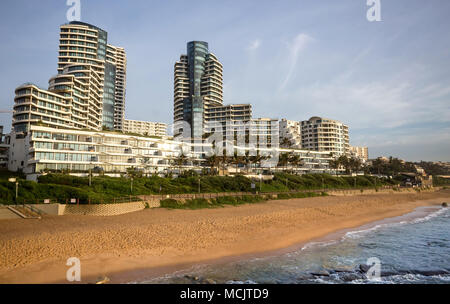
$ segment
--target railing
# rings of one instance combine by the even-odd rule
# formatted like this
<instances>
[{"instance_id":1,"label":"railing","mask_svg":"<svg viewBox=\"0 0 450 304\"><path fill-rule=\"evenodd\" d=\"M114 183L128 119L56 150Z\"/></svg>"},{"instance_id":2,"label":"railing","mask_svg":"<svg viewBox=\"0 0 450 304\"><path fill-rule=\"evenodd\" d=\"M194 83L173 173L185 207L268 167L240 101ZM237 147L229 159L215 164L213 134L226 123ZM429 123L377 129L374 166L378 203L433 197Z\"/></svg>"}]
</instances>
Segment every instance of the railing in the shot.
<instances>
[{"instance_id":1,"label":"railing","mask_svg":"<svg viewBox=\"0 0 450 304\"><path fill-rule=\"evenodd\" d=\"M83 199L77 198L65 199L50 199L18 200L15 205L19 206L22 205L30 210L39 214L42 212L30 205L35 204L50 204L57 203L70 205L103 204L113 204L146 201L157 201L166 199L185 200L201 198L210 199L220 197L230 196L234 197L241 196L271 195L273 196L282 194L305 193L317 193L343 191L355 191L380 190L413 189L413 187L383 186L378 187L350 188L332 188L310 189L303 189L286 191L270 192L261 192L256 189L252 192L229 192L207 193L196 193L174 194L165 193L149 195L141 195L135 196L131 195L124 197L105 198L93 199ZM420 189L427 189L425 188L417 188Z\"/></svg>"}]
</instances>

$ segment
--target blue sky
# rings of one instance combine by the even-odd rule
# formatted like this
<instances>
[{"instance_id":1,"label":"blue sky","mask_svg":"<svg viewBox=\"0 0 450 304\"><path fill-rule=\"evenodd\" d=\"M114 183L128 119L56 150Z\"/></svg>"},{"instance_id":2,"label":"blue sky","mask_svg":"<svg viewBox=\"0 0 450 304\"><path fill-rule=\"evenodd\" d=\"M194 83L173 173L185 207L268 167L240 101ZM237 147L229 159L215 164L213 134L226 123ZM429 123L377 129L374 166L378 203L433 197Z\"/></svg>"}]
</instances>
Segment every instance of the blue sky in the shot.
<instances>
[{"instance_id":1,"label":"blue sky","mask_svg":"<svg viewBox=\"0 0 450 304\"><path fill-rule=\"evenodd\" d=\"M409 160L450 160L450 6L449 0L381 0L381 22L368 22L366 0L280 1L247 0L243 1L172 1L155 1L81 0L81 20L101 27L109 33L109 43L125 48L128 56L126 118L171 123L173 110L173 64L186 49L186 42L193 40L209 41L210 49L224 65L224 103L253 103L254 117L286 118L293 120L305 120L313 116L322 116L340 120L350 125L351 145L367 145L371 157L392 155ZM2 42L0 49L0 110L12 110L15 88L25 82L32 82L46 89L48 79L56 73L59 25L66 23L66 0L5 0L0 2L0 35ZM11 114L0 114L0 124L10 128Z\"/></svg>"}]
</instances>

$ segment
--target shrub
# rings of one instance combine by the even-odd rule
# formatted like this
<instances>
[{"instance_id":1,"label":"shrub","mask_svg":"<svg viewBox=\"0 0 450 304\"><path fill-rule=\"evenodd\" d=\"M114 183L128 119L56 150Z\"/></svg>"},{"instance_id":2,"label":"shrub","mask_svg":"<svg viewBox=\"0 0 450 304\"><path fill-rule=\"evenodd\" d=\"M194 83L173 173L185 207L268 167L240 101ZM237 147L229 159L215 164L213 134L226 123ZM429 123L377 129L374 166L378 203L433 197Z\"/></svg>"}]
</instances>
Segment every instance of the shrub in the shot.
<instances>
[{"instance_id":1,"label":"shrub","mask_svg":"<svg viewBox=\"0 0 450 304\"><path fill-rule=\"evenodd\" d=\"M177 200L171 199L164 199L166 200L161 200L160 203L161 208L177 209L182 207L182 206Z\"/></svg>"}]
</instances>

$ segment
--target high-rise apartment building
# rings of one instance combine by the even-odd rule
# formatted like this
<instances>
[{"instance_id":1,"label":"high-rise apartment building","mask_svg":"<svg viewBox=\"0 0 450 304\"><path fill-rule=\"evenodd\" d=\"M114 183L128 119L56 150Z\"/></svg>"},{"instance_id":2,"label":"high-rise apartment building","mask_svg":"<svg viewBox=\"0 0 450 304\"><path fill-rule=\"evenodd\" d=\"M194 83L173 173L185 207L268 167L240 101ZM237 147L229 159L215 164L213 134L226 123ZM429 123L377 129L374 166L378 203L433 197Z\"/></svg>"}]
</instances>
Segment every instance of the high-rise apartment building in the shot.
<instances>
[{"instance_id":1,"label":"high-rise apartment building","mask_svg":"<svg viewBox=\"0 0 450 304\"><path fill-rule=\"evenodd\" d=\"M336 120L319 117L313 117L308 120L301 123L302 148L315 151L332 153L335 156L344 155L349 155L350 151L349 140L349 133L348 126Z\"/></svg>"},{"instance_id":2,"label":"high-rise apartment building","mask_svg":"<svg viewBox=\"0 0 450 304\"><path fill-rule=\"evenodd\" d=\"M99 28L86 23L78 22L71 22L60 27L60 40L58 62L58 74L50 79L48 90L42 89L30 83L24 84L16 89L16 93L13 118L13 129L17 132L23 132L29 130L32 124L41 123L53 127L68 127L82 129L100 130L104 127L111 130L115 129L115 116L123 115L125 92L126 58L124 50L107 44L107 32ZM123 113L116 115L116 108Z\"/></svg>"},{"instance_id":3,"label":"high-rise apartment building","mask_svg":"<svg viewBox=\"0 0 450 304\"><path fill-rule=\"evenodd\" d=\"M116 69L115 86L114 116L114 129L118 131L123 131L124 118L125 110L126 86L126 77L127 61L126 54L124 48L107 45L107 61L115 65Z\"/></svg>"},{"instance_id":4,"label":"high-rise apartment building","mask_svg":"<svg viewBox=\"0 0 450 304\"><path fill-rule=\"evenodd\" d=\"M200 139L208 129L207 124L211 121L218 121L219 116L224 118L225 120L234 119L238 120L243 119L250 120L251 116L251 105L243 105L223 106L223 67L215 55L209 52L208 43L200 41L192 41L187 44L187 55L181 55L180 60L174 64L174 110L175 136L179 135L183 133L183 128L177 124L184 121L190 125L190 137Z\"/></svg>"}]
</instances>

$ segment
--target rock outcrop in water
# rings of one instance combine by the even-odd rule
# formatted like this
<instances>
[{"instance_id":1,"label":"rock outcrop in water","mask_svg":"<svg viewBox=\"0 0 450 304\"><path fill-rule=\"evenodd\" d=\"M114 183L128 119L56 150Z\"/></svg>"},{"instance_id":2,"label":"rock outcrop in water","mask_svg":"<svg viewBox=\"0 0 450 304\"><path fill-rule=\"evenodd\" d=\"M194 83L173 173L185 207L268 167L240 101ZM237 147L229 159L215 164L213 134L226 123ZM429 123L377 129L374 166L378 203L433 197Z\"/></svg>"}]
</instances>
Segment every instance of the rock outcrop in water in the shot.
<instances>
[{"instance_id":1,"label":"rock outcrop in water","mask_svg":"<svg viewBox=\"0 0 450 304\"><path fill-rule=\"evenodd\" d=\"M442 207L447 208L448 207L448 203L447 202L443 202L442 205Z\"/></svg>"}]
</instances>

